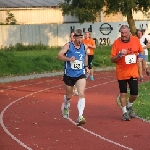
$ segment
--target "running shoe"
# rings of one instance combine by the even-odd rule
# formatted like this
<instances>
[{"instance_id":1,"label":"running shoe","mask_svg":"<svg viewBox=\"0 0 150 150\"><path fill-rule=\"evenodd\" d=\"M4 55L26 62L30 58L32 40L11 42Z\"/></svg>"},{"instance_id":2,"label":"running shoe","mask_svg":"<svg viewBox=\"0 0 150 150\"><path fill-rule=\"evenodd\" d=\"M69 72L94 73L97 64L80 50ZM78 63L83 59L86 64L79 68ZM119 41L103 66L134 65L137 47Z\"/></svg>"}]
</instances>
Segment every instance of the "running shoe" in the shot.
<instances>
[{"instance_id":1,"label":"running shoe","mask_svg":"<svg viewBox=\"0 0 150 150\"><path fill-rule=\"evenodd\" d=\"M143 77L140 77L140 81L143 81Z\"/></svg>"},{"instance_id":2,"label":"running shoe","mask_svg":"<svg viewBox=\"0 0 150 150\"><path fill-rule=\"evenodd\" d=\"M69 117L69 110L70 106L67 108L64 107L64 103L62 103L62 107L61 108L62 112L62 116L64 119L68 119Z\"/></svg>"},{"instance_id":3,"label":"running shoe","mask_svg":"<svg viewBox=\"0 0 150 150\"><path fill-rule=\"evenodd\" d=\"M127 107L128 115L129 113L130 118L135 118L135 113L132 107L131 105L131 107Z\"/></svg>"},{"instance_id":4,"label":"running shoe","mask_svg":"<svg viewBox=\"0 0 150 150\"><path fill-rule=\"evenodd\" d=\"M124 121L130 121L130 118L128 113L127 112L123 114L122 119Z\"/></svg>"},{"instance_id":5,"label":"running shoe","mask_svg":"<svg viewBox=\"0 0 150 150\"><path fill-rule=\"evenodd\" d=\"M77 120L77 126L81 126L85 124L86 122L85 118L83 116L79 116Z\"/></svg>"},{"instance_id":6,"label":"running shoe","mask_svg":"<svg viewBox=\"0 0 150 150\"><path fill-rule=\"evenodd\" d=\"M94 81L94 77L92 76L90 76L90 80L93 81Z\"/></svg>"},{"instance_id":7,"label":"running shoe","mask_svg":"<svg viewBox=\"0 0 150 150\"><path fill-rule=\"evenodd\" d=\"M146 72L147 76L150 76L150 71L147 70Z\"/></svg>"}]
</instances>

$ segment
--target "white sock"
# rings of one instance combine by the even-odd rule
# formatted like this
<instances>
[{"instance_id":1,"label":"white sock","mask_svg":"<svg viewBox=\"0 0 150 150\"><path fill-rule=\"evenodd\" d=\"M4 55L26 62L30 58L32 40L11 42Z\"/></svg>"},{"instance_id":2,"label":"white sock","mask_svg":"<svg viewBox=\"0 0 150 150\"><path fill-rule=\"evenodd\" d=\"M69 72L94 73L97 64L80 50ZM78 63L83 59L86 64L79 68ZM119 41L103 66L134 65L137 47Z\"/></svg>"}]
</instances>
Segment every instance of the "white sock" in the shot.
<instances>
[{"instance_id":1,"label":"white sock","mask_svg":"<svg viewBox=\"0 0 150 150\"><path fill-rule=\"evenodd\" d=\"M127 112L126 106L122 107L122 110L123 114Z\"/></svg>"},{"instance_id":2,"label":"white sock","mask_svg":"<svg viewBox=\"0 0 150 150\"><path fill-rule=\"evenodd\" d=\"M128 108L132 106L133 104L134 103L127 102L127 106Z\"/></svg>"},{"instance_id":3,"label":"white sock","mask_svg":"<svg viewBox=\"0 0 150 150\"><path fill-rule=\"evenodd\" d=\"M66 95L64 95L64 106L65 108L69 108L70 106L70 100L68 100L66 99Z\"/></svg>"},{"instance_id":4,"label":"white sock","mask_svg":"<svg viewBox=\"0 0 150 150\"><path fill-rule=\"evenodd\" d=\"M83 113L85 106L85 98L80 98L78 101L77 107L79 112L79 116L82 116L83 114Z\"/></svg>"}]
</instances>

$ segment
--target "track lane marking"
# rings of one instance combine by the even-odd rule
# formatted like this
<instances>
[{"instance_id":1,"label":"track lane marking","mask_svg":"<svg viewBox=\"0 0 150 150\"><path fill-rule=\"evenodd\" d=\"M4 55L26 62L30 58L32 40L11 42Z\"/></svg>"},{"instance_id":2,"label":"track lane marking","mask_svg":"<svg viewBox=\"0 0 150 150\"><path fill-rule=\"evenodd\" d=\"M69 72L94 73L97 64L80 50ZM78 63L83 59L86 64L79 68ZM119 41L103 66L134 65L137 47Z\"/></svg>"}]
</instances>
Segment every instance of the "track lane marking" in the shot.
<instances>
[{"instance_id":1,"label":"track lane marking","mask_svg":"<svg viewBox=\"0 0 150 150\"><path fill-rule=\"evenodd\" d=\"M3 121L3 117L5 112L10 106L19 101L25 98L38 93L48 90L52 88L57 88L62 86L63 85L59 85L55 86L48 88L38 91L31 93L12 102L4 108L0 115L0 123L5 132L14 140L23 147L29 150L31 150L33 149L29 147L18 139L12 134L11 134L5 126ZM130 150L134 150L133 149L125 146L113 141L106 138L87 129L83 127L80 127L82 130L87 132L95 136L100 138L101 139L106 141L117 146ZM107 84L111 82L115 82L117 80L114 80L106 82L91 86L87 88L86 89L86 90L92 88L102 85L103 85ZM76 123L70 118L69 117L69 121L74 124L76 125Z\"/></svg>"}]
</instances>

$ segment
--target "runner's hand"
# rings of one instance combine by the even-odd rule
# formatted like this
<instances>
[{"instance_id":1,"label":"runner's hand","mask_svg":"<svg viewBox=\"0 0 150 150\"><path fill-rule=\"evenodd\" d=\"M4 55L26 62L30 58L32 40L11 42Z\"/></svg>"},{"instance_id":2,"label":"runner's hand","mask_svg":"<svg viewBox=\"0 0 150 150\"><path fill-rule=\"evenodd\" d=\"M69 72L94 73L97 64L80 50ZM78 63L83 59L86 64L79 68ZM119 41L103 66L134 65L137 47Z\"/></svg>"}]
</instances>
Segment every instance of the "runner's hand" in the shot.
<instances>
[{"instance_id":1,"label":"runner's hand","mask_svg":"<svg viewBox=\"0 0 150 150\"><path fill-rule=\"evenodd\" d=\"M93 45L87 44L88 48L91 48L92 46Z\"/></svg>"},{"instance_id":2,"label":"runner's hand","mask_svg":"<svg viewBox=\"0 0 150 150\"><path fill-rule=\"evenodd\" d=\"M76 59L73 55L70 59L70 62L74 62Z\"/></svg>"},{"instance_id":3,"label":"runner's hand","mask_svg":"<svg viewBox=\"0 0 150 150\"><path fill-rule=\"evenodd\" d=\"M90 72L90 70L87 66L86 68L86 73L89 74Z\"/></svg>"},{"instance_id":4,"label":"runner's hand","mask_svg":"<svg viewBox=\"0 0 150 150\"><path fill-rule=\"evenodd\" d=\"M124 56L125 55L127 54L127 49L122 49L121 52Z\"/></svg>"}]
</instances>

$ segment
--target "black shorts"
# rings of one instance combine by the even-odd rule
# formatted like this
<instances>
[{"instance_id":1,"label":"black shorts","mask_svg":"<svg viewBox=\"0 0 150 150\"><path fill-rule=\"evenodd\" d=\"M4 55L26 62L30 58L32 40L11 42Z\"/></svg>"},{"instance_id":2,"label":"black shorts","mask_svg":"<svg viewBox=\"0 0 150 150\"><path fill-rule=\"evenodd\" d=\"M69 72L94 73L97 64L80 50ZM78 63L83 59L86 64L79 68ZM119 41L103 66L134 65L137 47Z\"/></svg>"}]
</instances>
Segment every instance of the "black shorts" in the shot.
<instances>
[{"instance_id":1,"label":"black shorts","mask_svg":"<svg viewBox=\"0 0 150 150\"><path fill-rule=\"evenodd\" d=\"M129 78L131 79L123 80L118 80L119 85L120 93L127 93L127 83L128 83L130 90L130 95L138 95L138 78Z\"/></svg>"},{"instance_id":2,"label":"black shorts","mask_svg":"<svg viewBox=\"0 0 150 150\"><path fill-rule=\"evenodd\" d=\"M88 55L88 68L91 69L92 69L92 64L94 57L94 55Z\"/></svg>"},{"instance_id":3,"label":"black shorts","mask_svg":"<svg viewBox=\"0 0 150 150\"><path fill-rule=\"evenodd\" d=\"M69 86L74 86L76 82L80 79L86 78L86 76L87 75L83 74L78 77L72 77L64 75L63 78L64 83Z\"/></svg>"}]
</instances>

